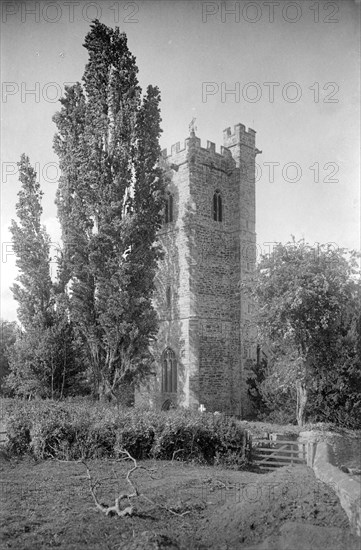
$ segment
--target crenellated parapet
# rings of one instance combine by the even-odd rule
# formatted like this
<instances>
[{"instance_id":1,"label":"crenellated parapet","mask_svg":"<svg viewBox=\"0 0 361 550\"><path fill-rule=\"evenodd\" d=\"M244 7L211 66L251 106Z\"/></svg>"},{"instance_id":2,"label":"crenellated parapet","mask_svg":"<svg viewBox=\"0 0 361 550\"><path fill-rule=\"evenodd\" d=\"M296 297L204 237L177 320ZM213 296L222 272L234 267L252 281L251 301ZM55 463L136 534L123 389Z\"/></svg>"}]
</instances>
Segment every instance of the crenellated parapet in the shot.
<instances>
[{"instance_id":1,"label":"crenellated parapet","mask_svg":"<svg viewBox=\"0 0 361 550\"><path fill-rule=\"evenodd\" d=\"M232 160L232 155L226 146L221 146L219 152L217 152L215 143L207 140L206 147L202 147L200 138L196 137L189 137L183 142L177 142L171 146L170 155L167 149L163 149L161 153L162 158L170 161L170 158L181 155L183 153L187 153L193 150L197 150L202 153L219 160Z\"/></svg>"},{"instance_id":2,"label":"crenellated parapet","mask_svg":"<svg viewBox=\"0 0 361 550\"><path fill-rule=\"evenodd\" d=\"M190 152L197 152L205 159L217 161L231 160L234 156L232 149L235 145L248 147L256 152L255 144L256 132L251 128L246 129L244 124L239 123L233 126L233 128L229 127L223 131L223 145L218 153L215 143L207 140L206 147L202 147L200 138L193 134L182 142L178 142L172 145L169 153L167 149L163 149L161 153L162 159L171 162L184 162Z\"/></svg>"},{"instance_id":3,"label":"crenellated parapet","mask_svg":"<svg viewBox=\"0 0 361 550\"><path fill-rule=\"evenodd\" d=\"M233 126L233 130L229 127L223 131L223 142L226 147L231 147L237 144L244 145L255 149L255 139L256 133L254 129L248 128L247 132L245 125L239 123Z\"/></svg>"}]
</instances>

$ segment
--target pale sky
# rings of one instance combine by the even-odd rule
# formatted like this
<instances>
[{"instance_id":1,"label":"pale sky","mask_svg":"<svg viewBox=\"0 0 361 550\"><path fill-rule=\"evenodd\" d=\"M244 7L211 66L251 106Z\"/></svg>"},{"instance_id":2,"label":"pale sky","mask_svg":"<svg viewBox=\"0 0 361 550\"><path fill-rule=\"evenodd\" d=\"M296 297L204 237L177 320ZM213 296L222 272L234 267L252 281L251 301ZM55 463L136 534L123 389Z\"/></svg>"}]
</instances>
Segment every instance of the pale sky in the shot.
<instances>
[{"instance_id":1,"label":"pale sky","mask_svg":"<svg viewBox=\"0 0 361 550\"><path fill-rule=\"evenodd\" d=\"M59 100L65 83L81 81L88 54L82 45L92 19L96 17L109 26L118 26L127 33L129 48L137 59L140 83L144 91L148 84L158 85L162 95L162 149L187 138L189 121L196 116L197 134L205 147L207 140L214 141L218 151L222 141L222 130L239 122L257 131L256 145L262 152L257 158L259 176L256 185L256 220L257 240L261 250L268 251L269 243L289 240L291 235L306 239L310 244L331 243L338 247L360 249L360 108L360 0L344 0L329 2L289 1L191 2L178 1L94 2L80 0L76 2L2 2L1 59L2 100L1 105L1 202L1 318L16 320L16 304L9 289L16 277L15 258L12 254L8 228L15 213L19 184L16 164L24 152L38 171L43 191L43 221L54 243L58 243L60 234L54 202L58 176L57 159L52 150L52 140L56 129L51 117L60 107Z\"/></svg>"}]
</instances>

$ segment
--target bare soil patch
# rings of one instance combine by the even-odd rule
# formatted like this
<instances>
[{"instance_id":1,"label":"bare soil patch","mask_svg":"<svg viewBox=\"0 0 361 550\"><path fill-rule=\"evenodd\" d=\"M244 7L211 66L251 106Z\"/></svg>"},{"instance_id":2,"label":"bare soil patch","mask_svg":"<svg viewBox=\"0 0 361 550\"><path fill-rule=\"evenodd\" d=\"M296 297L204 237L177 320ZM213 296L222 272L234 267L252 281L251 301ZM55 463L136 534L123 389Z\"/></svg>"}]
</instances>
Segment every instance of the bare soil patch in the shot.
<instances>
[{"instance_id":1,"label":"bare soil patch","mask_svg":"<svg viewBox=\"0 0 361 550\"><path fill-rule=\"evenodd\" d=\"M155 503L140 498L135 501L136 515L124 518L104 516L96 509L90 493L85 468L81 463L49 461L37 463L29 459L15 461L0 457L2 531L0 547L24 550L58 548L63 550L102 549L142 550L163 549L199 550L214 549L296 549L360 550L360 538L351 535L347 518L332 490L317 480L311 470L303 466L287 467L269 474L262 474L175 462L147 461L139 463L154 470L151 478L145 470L138 470L134 477L140 491ZM102 503L111 505L119 492L127 492L129 488L124 477L131 464L104 460L93 460L88 462L93 477L103 481L98 493ZM169 508L179 514L189 512L182 516L171 514L163 508Z\"/></svg>"}]
</instances>

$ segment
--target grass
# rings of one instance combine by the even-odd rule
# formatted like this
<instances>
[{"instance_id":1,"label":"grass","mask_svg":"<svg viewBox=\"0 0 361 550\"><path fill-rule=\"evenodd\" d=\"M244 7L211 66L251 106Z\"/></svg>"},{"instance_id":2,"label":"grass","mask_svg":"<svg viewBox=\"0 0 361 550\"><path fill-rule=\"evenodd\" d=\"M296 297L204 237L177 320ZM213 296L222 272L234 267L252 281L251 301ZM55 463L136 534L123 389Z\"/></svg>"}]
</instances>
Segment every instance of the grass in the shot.
<instances>
[{"instance_id":1,"label":"grass","mask_svg":"<svg viewBox=\"0 0 361 550\"><path fill-rule=\"evenodd\" d=\"M242 471L190 462L155 460L137 461L141 465L155 470L151 476L144 470L136 471L134 478L141 492L153 502L138 497L133 503L136 514L127 518L107 517L96 508L91 495L84 465L77 461L37 460L33 457L11 458L0 452L0 475L3 548L22 550L46 550L53 547L62 550L149 550L153 548L199 550L226 548L222 536L239 542L240 533L246 548L276 531L287 521L299 521L328 528L337 528L350 550L358 547L350 536L347 519L332 491L315 480L312 470L305 467L282 468L276 472L261 475L250 471ZM103 458L87 460L94 480L99 480L99 502L112 506L118 493L130 490L125 478L131 464ZM297 434L303 430L337 431L335 426L323 424L308 424L302 428L292 425L241 421L239 425L241 429L247 429L255 438L265 433ZM114 408L104 405L94 404L90 413L103 419L115 413ZM18 406L14 400L1 400L0 407L4 418ZM243 487L252 487L251 493L264 497L246 502L241 497ZM23 403L29 413L42 408L45 402ZM73 412L90 408L86 401L70 405ZM280 495L270 501L269 486L282 488ZM243 545L236 542L231 548L242 549ZM256 488L267 488L264 494ZM326 536L324 547L330 547ZM293 547L290 542L282 547Z\"/></svg>"},{"instance_id":2,"label":"grass","mask_svg":"<svg viewBox=\"0 0 361 550\"><path fill-rule=\"evenodd\" d=\"M205 504L205 496L202 492L202 478L207 479L214 474L214 469L177 462L147 461L138 463L156 469L151 478L143 469L136 473L135 480L145 495L154 501L155 505L139 499L136 504L137 516L125 518L106 517L96 509L90 493L84 464L74 462L64 463L56 461L48 461L37 463L32 460L22 460L5 464L2 470L3 523L6 527L3 532L3 540L6 546L18 550L58 548L79 550L86 549L118 548L122 543L127 544L138 534L156 529L159 535L170 540L175 532L185 548L191 544L191 539ZM103 479L99 493L99 501L112 505L118 492L128 492L129 488L125 480L128 468L127 464L104 460L88 461L94 479ZM188 510L192 513L181 518L165 511L164 506L172 507L180 512Z\"/></svg>"},{"instance_id":3,"label":"grass","mask_svg":"<svg viewBox=\"0 0 361 550\"><path fill-rule=\"evenodd\" d=\"M141 492L152 500L153 504L140 498L134 500L136 515L127 518L107 517L96 509L89 490L85 467L82 463L51 460L38 462L31 459L6 460L3 455L0 461L2 532L2 548L21 550L47 550L53 548L65 550L150 550L154 548L172 550L219 550L223 548L244 549L274 533L287 521L303 521L306 533L308 524L339 529L348 550L359 548L350 536L347 519L333 492L314 478L312 470L303 467L284 468L271 474L261 475L255 473L174 461L139 461L140 465L155 469L151 478L145 470L138 470L134 478ZM129 492L125 477L130 465L103 459L87 461L94 480L100 480L99 500L105 504L113 504L117 492ZM188 512L183 517L169 513L165 507L179 513ZM237 542L226 547L227 539Z\"/></svg>"}]
</instances>

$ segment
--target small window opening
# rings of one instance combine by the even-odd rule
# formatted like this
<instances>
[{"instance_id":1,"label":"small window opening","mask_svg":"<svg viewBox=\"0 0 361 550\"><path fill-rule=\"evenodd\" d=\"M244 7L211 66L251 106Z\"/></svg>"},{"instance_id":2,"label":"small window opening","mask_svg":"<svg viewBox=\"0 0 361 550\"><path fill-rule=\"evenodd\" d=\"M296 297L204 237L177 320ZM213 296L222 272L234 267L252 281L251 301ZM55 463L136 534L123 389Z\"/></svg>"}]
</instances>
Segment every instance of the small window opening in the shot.
<instances>
[{"instance_id":1,"label":"small window opening","mask_svg":"<svg viewBox=\"0 0 361 550\"><path fill-rule=\"evenodd\" d=\"M168 309L170 309L171 305L171 289L169 285L166 290L166 304Z\"/></svg>"},{"instance_id":2,"label":"small window opening","mask_svg":"<svg viewBox=\"0 0 361 550\"><path fill-rule=\"evenodd\" d=\"M214 194L213 199L213 218L215 221L222 222L222 217L223 219L222 212L222 199L220 191L216 190Z\"/></svg>"},{"instance_id":3,"label":"small window opening","mask_svg":"<svg viewBox=\"0 0 361 550\"><path fill-rule=\"evenodd\" d=\"M173 222L173 196L172 194L168 192L166 196L166 198L164 222L167 223Z\"/></svg>"}]
</instances>

